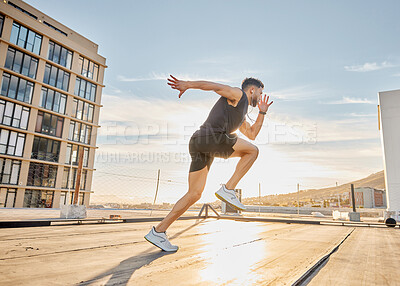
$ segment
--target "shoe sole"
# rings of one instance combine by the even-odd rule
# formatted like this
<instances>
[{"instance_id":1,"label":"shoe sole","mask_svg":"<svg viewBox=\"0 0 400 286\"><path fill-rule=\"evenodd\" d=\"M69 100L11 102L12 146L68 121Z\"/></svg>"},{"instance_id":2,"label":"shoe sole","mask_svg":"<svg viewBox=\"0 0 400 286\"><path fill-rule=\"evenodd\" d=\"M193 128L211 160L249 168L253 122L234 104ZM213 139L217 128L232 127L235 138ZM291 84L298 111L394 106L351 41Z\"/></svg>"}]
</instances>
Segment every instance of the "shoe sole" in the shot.
<instances>
[{"instance_id":1,"label":"shoe sole","mask_svg":"<svg viewBox=\"0 0 400 286\"><path fill-rule=\"evenodd\" d=\"M152 244L160 249L165 252L175 252L179 249L175 250L166 250L161 247L158 245L149 240L146 236L144 236L145 240Z\"/></svg>"},{"instance_id":2,"label":"shoe sole","mask_svg":"<svg viewBox=\"0 0 400 286\"><path fill-rule=\"evenodd\" d=\"M243 211L247 210L245 208L241 208L231 203L217 193L215 193L216 197L222 201L228 204L237 210Z\"/></svg>"}]
</instances>

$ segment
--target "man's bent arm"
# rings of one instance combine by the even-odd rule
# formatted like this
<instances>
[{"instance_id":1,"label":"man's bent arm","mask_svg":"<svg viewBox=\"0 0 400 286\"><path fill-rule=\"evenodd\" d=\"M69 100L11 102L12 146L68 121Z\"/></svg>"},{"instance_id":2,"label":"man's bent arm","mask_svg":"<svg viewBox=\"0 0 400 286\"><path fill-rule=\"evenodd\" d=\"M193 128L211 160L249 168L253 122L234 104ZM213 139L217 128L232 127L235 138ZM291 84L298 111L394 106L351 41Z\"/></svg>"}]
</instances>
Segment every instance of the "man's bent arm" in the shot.
<instances>
[{"instance_id":1,"label":"man's bent arm","mask_svg":"<svg viewBox=\"0 0 400 286\"><path fill-rule=\"evenodd\" d=\"M239 101L242 96L242 91L241 89L222 84L206 81L186 81L187 87L191 89L198 89L206 91L213 91L222 96L232 101L237 101L238 99Z\"/></svg>"},{"instance_id":2,"label":"man's bent arm","mask_svg":"<svg viewBox=\"0 0 400 286\"><path fill-rule=\"evenodd\" d=\"M251 125L245 120L239 129L241 133L242 133L248 138L251 140L255 140L261 129L264 119L264 115L260 113L259 113L257 118L254 124L252 125Z\"/></svg>"}]
</instances>

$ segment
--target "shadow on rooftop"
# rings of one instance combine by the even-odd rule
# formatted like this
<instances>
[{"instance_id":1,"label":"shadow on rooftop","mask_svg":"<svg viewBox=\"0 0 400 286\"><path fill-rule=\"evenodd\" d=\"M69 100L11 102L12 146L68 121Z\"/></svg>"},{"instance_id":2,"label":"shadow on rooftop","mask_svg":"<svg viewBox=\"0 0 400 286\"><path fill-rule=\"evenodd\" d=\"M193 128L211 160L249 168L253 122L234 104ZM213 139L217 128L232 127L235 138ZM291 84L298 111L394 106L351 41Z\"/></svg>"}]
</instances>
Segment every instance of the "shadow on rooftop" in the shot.
<instances>
[{"instance_id":1,"label":"shadow on rooftop","mask_svg":"<svg viewBox=\"0 0 400 286\"><path fill-rule=\"evenodd\" d=\"M110 279L104 284L105 286L118 285L127 285L134 272L142 267L147 265L157 259L167 255L173 255L175 252L166 252L162 251L149 253L147 249L140 254L121 261L119 265L107 271L106 271L95 277L86 281L82 281L76 285L82 286L89 285L99 282L99 280L111 275ZM205 220L203 219L197 220L194 224L179 232L170 237L170 239L176 238Z\"/></svg>"}]
</instances>

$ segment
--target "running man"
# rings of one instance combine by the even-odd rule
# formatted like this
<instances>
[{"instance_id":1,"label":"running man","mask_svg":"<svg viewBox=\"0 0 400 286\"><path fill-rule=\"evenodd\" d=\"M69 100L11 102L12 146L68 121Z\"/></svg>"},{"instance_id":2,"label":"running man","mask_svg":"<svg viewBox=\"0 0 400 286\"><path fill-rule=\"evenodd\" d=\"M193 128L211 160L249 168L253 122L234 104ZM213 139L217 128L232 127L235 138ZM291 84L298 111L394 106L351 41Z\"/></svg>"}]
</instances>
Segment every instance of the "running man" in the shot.
<instances>
[{"instance_id":1,"label":"running man","mask_svg":"<svg viewBox=\"0 0 400 286\"><path fill-rule=\"evenodd\" d=\"M258 148L251 143L238 137L234 133L238 128L249 140L254 140L262 127L265 115L273 101L268 103L270 97L262 96L264 85L260 80L253 78L247 78L243 80L241 88L205 81L185 81L179 80L171 75L168 79L168 85L179 91L179 99L187 89L198 89L206 91L213 91L221 96L212 109L208 117L201 127L192 136L189 143L189 151L192 159L188 177L189 188L187 193L176 203L170 213L155 227L145 236L146 240L165 251L178 251L178 246L171 245L166 234L167 228L176 220L191 206L200 199L205 186L208 173L214 157L228 158L240 157L234 173L227 183L220 188L215 194L219 199L240 210L245 210L245 206L239 201L234 190L241 179L254 163L258 155ZM259 108L259 114L254 124L250 125L245 119L249 105Z\"/></svg>"}]
</instances>

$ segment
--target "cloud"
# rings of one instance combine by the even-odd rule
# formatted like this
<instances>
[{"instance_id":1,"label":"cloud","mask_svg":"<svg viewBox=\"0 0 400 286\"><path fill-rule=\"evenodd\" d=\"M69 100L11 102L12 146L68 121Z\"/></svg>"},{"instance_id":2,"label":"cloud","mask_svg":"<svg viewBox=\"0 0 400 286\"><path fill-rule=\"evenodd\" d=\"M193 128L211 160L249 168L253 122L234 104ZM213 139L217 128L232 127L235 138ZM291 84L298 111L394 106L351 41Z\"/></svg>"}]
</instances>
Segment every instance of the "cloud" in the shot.
<instances>
[{"instance_id":1,"label":"cloud","mask_svg":"<svg viewBox=\"0 0 400 286\"><path fill-rule=\"evenodd\" d=\"M353 113L348 114L352 117L377 117L377 114L363 114Z\"/></svg>"},{"instance_id":2,"label":"cloud","mask_svg":"<svg viewBox=\"0 0 400 286\"><path fill-rule=\"evenodd\" d=\"M380 64L375 62L369 63L368 62L362 65L344 66L346 67L344 67L346 71L357 72L367 72L379 70L387 68L390 68L396 66L392 64L385 61Z\"/></svg>"},{"instance_id":3,"label":"cloud","mask_svg":"<svg viewBox=\"0 0 400 286\"><path fill-rule=\"evenodd\" d=\"M301 100L305 100L317 97L324 93L324 91L320 89L315 89L308 85L306 85L302 86L292 87L275 91L269 92L267 90L267 94L271 96L271 98L274 98L282 100L291 101Z\"/></svg>"},{"instance_id":4,"label":"cloud","mask_svg":"<svg viewBox=\"0 0 400 286\"><path fill-rule=\"evenodd\" d=\"M366 98L357 98L343 97L341 100L328 102L321 102L321 104L376 104L376 102L374 101L369 100Z\"/></svg>"},{"instance_id":5,"label":"cloud","mask_svg":"<svg viewBox=\"0 0 400 286\"><path fill-rule=\"evenodd\" d=\"M400 73L395 73L397 74L393 74L394 77L400 77Z\"/></svg>"},{"instance_id":6,"label":"cloud","mask_svg":"<svg viewBox=\"0 0 400 286\"><path fill-rule=\"evenodd\" d=\"M215 101L214 97L189 100L148 99L132 95L128 97L126 96L103 94L102 103L104 107L100 110L100 125L102 126L98 131L99 139L99 143L107 145L115 145L122 144L139 146L141 143L154 146L161 145L169 149L175 149L186 142L192 133L197 130L206 118Z\"/></svg>"},{"instance_id":7,"label":"cloud","mask_svg":"<svg viewBox=\"0 0 400 286\"><path fill-rule=\"evenodd\" d=\"M121 75L117 76L117 79L122 82L132 82L153 81L160 81L158 80L166 81L169 76L169 74L165 73L161 73L151 72L148 76L144 77L128 77ZM233 81L229 79L225 79L216 77L203 76L199 75L177 74L172 73L174 76L179 79L184 80L203 80L222 83L232 83Z\"/></svg>"},{"instance_id":8,"label":"cloud","mask_svg":"<svg viewBox=\"0 0 400 286\"><path fill-rule=\"evenodd\" d=\"M131 77L127 77L122 75L118 75L117 79L120 81L125 82L135 82L148 81L165 80L167 79L169 75L161 73L157 73L153 72L146 77L137 77L139 78Z\"/></svg>"}]
</instances>

